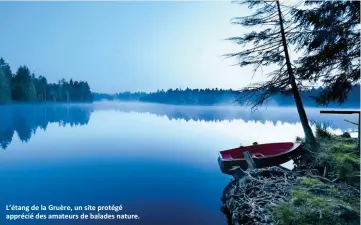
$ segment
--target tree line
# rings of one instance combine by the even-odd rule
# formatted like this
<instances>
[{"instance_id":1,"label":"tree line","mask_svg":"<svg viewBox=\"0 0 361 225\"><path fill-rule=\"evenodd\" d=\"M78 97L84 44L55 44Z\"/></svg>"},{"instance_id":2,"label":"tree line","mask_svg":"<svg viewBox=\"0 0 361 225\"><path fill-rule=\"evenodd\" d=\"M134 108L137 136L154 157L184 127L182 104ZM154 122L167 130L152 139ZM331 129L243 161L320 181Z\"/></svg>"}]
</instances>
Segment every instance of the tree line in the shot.
<instances>
[{"instance_id":1,"label":"tree line","mask_svg":"<svg viewBox=\"0 0 361 225\"><path fill-rule=\"evenodd\" d=\"M0 103L19 102L83 102L92 101L92 94L88 83L83 81L73 81L71 78L68 82L64 78L56 83L49 83L45 76L36 76L33 72L32 74L27 66L20 66L15 73L13 73L8 63L2 58L0 58Z\"/></svg>"},{"instance_id":2,"label":"tree line","mask_svg":"<svg viewBox=\"0 0 361 225\"><path fill-rule=\"evenodd\" d=\"M236 101L243 92L230 89L207 88L205 89L189 89L191 88L182 89L178 89L159 90L155 92L145 93L147 92L126 92L118 93L113 95L107 94L94 93L94 100L109 100L132 101L167 104L178 105L201 105L205 106L216 105L233 105L235 104L243 106L248 104L245 102ZM327 105L330 107L359 108L360 106L360 85L354 85L345 101L341 103L337 103L332 102ZM301 91L300 94L305 106L310 107L314 107L323 106L314 99L324 91L324 88L319 87ZM278 93L270 97L267 101L267 106L294 106L294 101L292 95L285 95Z\"/></svg>"}]
</instances>

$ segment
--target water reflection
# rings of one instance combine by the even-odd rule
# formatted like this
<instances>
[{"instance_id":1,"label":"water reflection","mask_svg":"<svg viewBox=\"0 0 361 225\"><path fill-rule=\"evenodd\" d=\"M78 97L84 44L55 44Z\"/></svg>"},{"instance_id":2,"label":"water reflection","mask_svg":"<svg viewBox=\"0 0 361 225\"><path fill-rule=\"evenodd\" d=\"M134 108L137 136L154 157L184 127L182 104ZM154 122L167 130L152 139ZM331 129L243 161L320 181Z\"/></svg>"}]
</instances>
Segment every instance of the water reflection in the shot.
<instances>
[{"instance_id":1,"label":"water reflection","mask_svg":"<svg viewBox=\"0 0 361 225\"><path fill-rule=\"evenodd\" d=\"M70 126L87 125L90 119L90 116L93 110L89 105L63 105L61 104L57 105L53 104L33 105L23 105L9 105L0 107L0 144L3 149L6 149L11 143L15 133L16 132L20 140L24 142L28 142L31 139L32 135L36 133L37 129L46 130L49 123L58 123L60 127L69 124Z\"/></svg>"},{"instance_id":2,"label":"water reflection","mask_svg":"<svg viewBox=\"0 0 361 225\"><path fill-rule=\"evenodd\" d=\"M56 123L61 127L68 125L72 126L83 125L87 125L93 111L119 111L125 113L145 113L154 115L171 120L181 120L187 122L208 122L217 123L227 121L255 122L256 123L267 124L271 123L275 126L286 123L291 124L298 123L299 119L297 112L295 108L274 108L261 109L255 112L251 112L249 108L233 107L175 106L170 105L111 102L98 102L91 104L69 104L15 105L0 106L0 144L1 148L6 149L11 143L16 132L21 141L26 142L36 133L37 129L46 130L49 123ZM344 115L340 116L319 114L319 109L308 108L309 119L327 121L332 121L333 127L343 131L355 128L343 119L347 119L356 121L356 116L352 115Z\"/></svg>"},{"instance_id":3,"label":"water reflection","mask_svg":"<svg viewBox=\"0 0 361 225\"><path fill-rule=\"evenodd\" d=\"M294 109L270 109L252 114L246 109L222 107L176 107L161 105L125 103L93 103L95 104L24 105L0 106L0 124L1 142L6 151L0 151L0 197L2 204L15 204L29 205L33 204L100 205L124 204L127 212L138 213L143 219L138 221L123 221L122 224L144 224L144 220L151 224L170 224L179 225L208 224L213 225L224 224L224 217L219 211L219 195L230 178L220 172L216 159L218 150L235 147L241 143L246 145L256 141L260 143L265 142L290 141L303 132ZM343 117L336 116L331 119L339 119L341 125L348 129ZM47 220L41 222L33 220L26 224L50 224ZM78 225L84 221L69 221L65 224ZM24 225L23 221L19 220L12 224ZM319 115L317 109L314 115Z\"/></svg>"},{"instance_id":4,"label":"water reflection","mask_svg":"<svg viewBox=\"0 0 361 225\"><path fill-rule=\"evenodd\" d=\"M228 107L226 106L183 106L158 104L117 102L116 103L102 102L98 102L93 104L94 110L116 110L128 113L148 113L153 114L159 117L164 117L170 120L200 121L203 122L218 122L227 121L231 122L235 120L241 120L245 122L256 121L264 124L270 122L275 126L278 122L287 123L299 123L299 117L295 107L276 107L260 108L256 111L251 112L250 108L233 106ZM312 121L324 121L329 123L333 128L337 128L343 130L347 130L354 127L344 121L344 119L347 119L356 121L357 116L353 115L344 115L340 116L327 114L320 114L320 108L306 108L308 115L308 119Z\"/></svg>"}]
</instances>

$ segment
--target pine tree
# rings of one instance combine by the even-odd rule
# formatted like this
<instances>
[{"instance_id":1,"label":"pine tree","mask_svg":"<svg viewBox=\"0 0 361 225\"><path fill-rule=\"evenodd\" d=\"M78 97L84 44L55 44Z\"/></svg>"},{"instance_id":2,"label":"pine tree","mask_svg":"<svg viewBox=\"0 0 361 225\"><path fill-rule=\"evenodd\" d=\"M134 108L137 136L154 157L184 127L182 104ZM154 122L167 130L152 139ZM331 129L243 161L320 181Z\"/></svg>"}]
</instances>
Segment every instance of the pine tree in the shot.
<instances>
[{"instance_id":1,"label":"pine tree","mask_svg":"<svg viewBox=\"0 0 361 225\"><path fill-rule=\"evenodd\" d=\"M10 84L2 68L0 66L0 104L9 102L10 100L11 102L11 93Z\"/></svg>"},{"instance_id":2,"label":"pine tree","mask_svg":"<svg viewBox=\"0 0 361 225\"><path fill-rule=\"evenodd\" d=\"M11 101L11 81L12 73L10 67L5 61L3 58L0 58L0 104L2 103L6 103L10 101Z\"/></svg>"},{"instance_id":3,"label":"pine tree","mask_svg":"<svg viewBox=\"0 0 361 225\"><path fill-rule=\"evenodd\" d=\"M236 1L236 3L247 5L250 9L255 11L251 15L243 17L234 18L233 23L245 27L257 28L260 30L250 32L238 37L233 37L228 39L244 47L241 52L227 54L228 57L236 57L239 61L238 65L242 67L246 66L253 65L256 71L262 67L274 64L280 66L277 70L267 74L270 80L247 87L242 90L243 96L239 101L250 100L254 103L254 107L261 105L272 96L278 93L292 93L294 98L295 103L305 135L307 141L311 144L315 143L315 138L310 126L300 95L298 86L289 54L288 44L292 41L288 38L290 31L291 25L289 20L283 15L288 13L290 6L284 7L277 1ZM254 47L247 48L248 44Z\"/></svg>"},{"instance_id":4,"label":"pine tree","mask_svg":"<svg viewBox=\"0 0 361 225\"><path fill-rule=\"evenodd\" d=\"M316 101L320 104L327 105L331 102L344 102L355 84L359 83L360 77L360 1L305 1L305 7L292 9L292 13L297 27L301 31L294 35L298 51L303 51L303 56L297 63L298 69L296 70L297 76L300 80L305 80L311 83L320 83L325 89L316 97Z\"/></svg>"},{"instance_id":5,"label":"pine tree","mask_svg":"<svg viewBox=\"0 0 361 225\"><path fill-rule=\"evenodd\" d=\"M16 74L13 79L12 84L13 82L12 94L13 100L18 101L35 101L36 99L36 90L33 83L33 79L31 75L30 70L25 66L20 66L17 71Z\"/></svg>"}]
</instances>

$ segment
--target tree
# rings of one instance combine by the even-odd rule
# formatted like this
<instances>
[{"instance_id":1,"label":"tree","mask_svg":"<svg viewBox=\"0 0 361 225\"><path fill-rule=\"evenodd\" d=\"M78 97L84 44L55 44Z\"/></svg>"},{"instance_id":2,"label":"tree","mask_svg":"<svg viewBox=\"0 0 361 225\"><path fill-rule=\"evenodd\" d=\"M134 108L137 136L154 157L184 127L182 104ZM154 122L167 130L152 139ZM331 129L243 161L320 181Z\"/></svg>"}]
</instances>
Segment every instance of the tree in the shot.
<instances>
[{"instance_id":1,"label":"tree","mask_svg":"<svg viewBox=\"0 0 361 225\"><path fill-rule=\"evenodd\" d=\"M47 94L46 90L47 82L46 78L42 76L36 77L35 74L32 74L32 79L36 92L37 96L37 100L42 101L46 101Z\"/></svg>"},{"instance_id":2,"label":"tree","mask_svg":"<svg viewBox=\"0 0 361 225\"><path fill-rule=\"evenodd\" d=\"M248 16L234 18L233 23L246 27L261 28L259 31L253 31L245 34L239 37L233 37L228 39L246 48L240 52L227 54L226 57L236 57L239 61L238 65L242 67L246 66L253 65L255 72L263 66L269 66L275 64L280 68L268 74L270 80L246 87L241 90L244 95L240 101L245 100L251 100L255 107L260 105L277 93L292 93L295 101L296 106L305 135L307 142L311 144L315 143L315 138L311 128L301 99L297 82L294 74L291 60L289 55L288 44L294 40L288 38L290 30L294 29L290 20L282 15L289 14L289 9L295 6L283 6L277 1L236 1L240 4L247 4L250 9L255 9L254 13Z\"/></svg>"},{"instance_id":3,"label":"tree","mask_svg":"<svg viewBox=\"0 0 361 225\"><path fill-rule=\"evenodd\" d=\"M93 100L93 96L89 84L83 81L73 81L71 78L68 83L64 78L55 83L48 83L47 79L43 76L37 76L33 73L25 66L20 66L13 77L10 67L3 58L0 58L0 103L6 102L11 100L27 102L30 101L49 101L60 102L64 101L68 102L73 101L83 101L87 102Z\"/></svg>"},{"instance_id":4,"label":"tree","mask_svg":"<svg viewBox=\"0 0 361 225\"><path fill-rule=\"evenodd\" d=\"M11 101L11 91L10 84L7 78L6 77L4 72L2 68L0 66L0 104L3 103L5 103Z\"/></svg>"},{"instance_id":5,"label":"tree","mask_svg":"<svg viewBox=\"0 0 361 225\"><path fill-rule=\"evenodd\" d=\"M294 21L301 32L295 34L298 52L303 50L304 56L297 62L299 67L296 71L299 79L308 81L312 83L320 82L322 86L326 87L315 99L319 104L328 105L331 101L342 103L346 100L349 93L355 84L359 83L360 77L360 1L306 1L303 9L297 8L293 9ZM311 9L306 7L312 7Z\"/></svg>"},{"instance_id":6,"label":"tree","mask_svg":"<svg viewBox=\"0 0 361 225\"><path fill-rule=\"evenodd\" d=\"M17 71L13 79L13 83L12 96L13 100L18 101L35 101L36 99L36 91L34 86L32 77L29 69L25 66L20 66Z\"/></svg>"},{"instance_id":7,"label":"tree","mask_svg":"<svg viewBox=\"0 0 361 225\"><path fill-rule=\"evenodd\" d=\"M3 58L0 58L0 67L3 71L5 76L9 83L10 84L11 84L12 74L12 72L10 66L7 64Z\"/></svg>"},{"instance_id":8,"label":"tree","mask_svg":"<svg viewBox=\"0 0 361 225\"><path fill-rule=\"evenodd\" d=\"M41 101L46 101L47 97L47 84L48 86L47 79L43 76L39 76L38 81L38 88L37 93L38 91L38 95L40 95Z\"/></svg>"},{"instance_id":9,"label":"tree","mask_svg":"<svg viewBox=\"0 0 361 225\"><path fill-rule=\"evenodd\" d=\"M3 103L5 103L11 101L11 79L12 73L10 68L3 58L0 58L0 104Z\"/></svg>"}]
</instances>

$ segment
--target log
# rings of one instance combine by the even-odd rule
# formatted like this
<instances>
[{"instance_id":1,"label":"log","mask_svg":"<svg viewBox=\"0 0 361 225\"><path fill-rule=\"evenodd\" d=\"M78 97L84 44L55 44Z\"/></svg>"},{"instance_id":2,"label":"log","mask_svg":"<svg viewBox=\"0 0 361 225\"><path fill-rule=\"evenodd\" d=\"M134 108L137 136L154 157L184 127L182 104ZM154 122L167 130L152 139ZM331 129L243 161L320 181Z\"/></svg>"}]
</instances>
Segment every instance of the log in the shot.
<instances>
[{"instance_id":1,"label":"log","mask_svg":"<svg viewBox=\"0 0 361 225\"><path fill-rule=\"evenodd\" d=\"M234 166L236 167L232 167L229 171L231 175L232 175L235 180L239 180L243 178L243 177L247 175L239 166Z\"/></svg>"},{"instance_id":2,"label":"log","mask_svg":"<svg viewBox=\"0 0 361 225\"><path fill-rule=\"evenodd\" d=\"M249 174L244 171L238 166L236 166L229 170L231 175L233 176L234 180L238 183L239 187L242 187L244 183L248 181L249 177L250 177Z\"/></svg>"}]
</instances>

